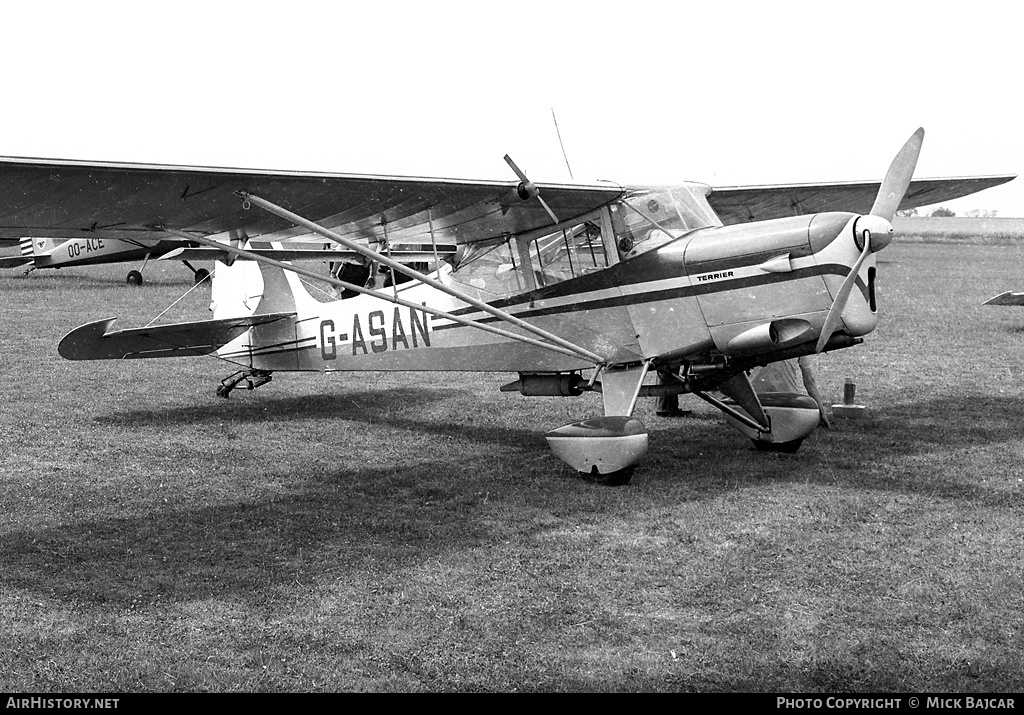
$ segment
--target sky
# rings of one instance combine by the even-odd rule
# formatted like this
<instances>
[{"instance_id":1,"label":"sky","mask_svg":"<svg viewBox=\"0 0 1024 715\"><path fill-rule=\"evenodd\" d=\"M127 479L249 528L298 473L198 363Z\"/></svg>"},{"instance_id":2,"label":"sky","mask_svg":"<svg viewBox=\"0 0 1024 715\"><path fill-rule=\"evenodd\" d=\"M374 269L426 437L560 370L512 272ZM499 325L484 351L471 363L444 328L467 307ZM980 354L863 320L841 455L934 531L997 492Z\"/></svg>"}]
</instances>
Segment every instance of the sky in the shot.
<instances>
[{"instance_id":1,"label":"sky","mask_svg":"<svg viewBox=\"0 0 1024 715\"><path fill-rule=\"evenodd\" d=\"M37 2L0 5L5 38L1 46L4 112L0 113L0 155L11 156L453 178L514 179L502 157L507 153L536 182L673 183L689 179L717 186L881 179L900 146L921 125L927 131L916 177L930 177L1024 173L1020 52L1015 48L1022 11L1007 1L960 4L912 2L803 3L520 0L513 2L350 2L177 0L172 3L104 2ZM1024 177L1007 185L946 204L959 215L977 209L1024 218Z\"/></svg>"}]
</instances>

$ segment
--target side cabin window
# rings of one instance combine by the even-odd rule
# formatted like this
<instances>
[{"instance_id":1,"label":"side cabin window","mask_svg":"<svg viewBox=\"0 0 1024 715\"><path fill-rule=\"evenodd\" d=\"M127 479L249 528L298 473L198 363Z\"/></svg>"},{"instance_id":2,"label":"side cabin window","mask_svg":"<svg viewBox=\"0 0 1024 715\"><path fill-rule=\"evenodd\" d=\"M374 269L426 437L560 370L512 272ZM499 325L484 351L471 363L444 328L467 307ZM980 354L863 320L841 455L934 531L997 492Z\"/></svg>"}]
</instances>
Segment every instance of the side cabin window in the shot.
<instances>
[{"instance_id":1,"label":"side cabin window","mask_svg":"<svg viewBox=\"0 0 1024 715\"><path fill-rule=\"evenodd\" d=\"M609 258L603 236L610 234L607 211L602 209L571 224L551 231L504 238L498 242L483 242L470 245L450 277L463 289L484 301L534 290L600 270L617 261L617 257Z\"/></svg>"},{"instance_id":2,"label":"side cabin window","mask_svg":"<svg viewBox=\"0 0 1024 715\"><path fill-rule=\"evenodd\" d=\"M507 237L496 241L479 242L468 245L450 277L453 283L460 289L477 298L485 301L517 294L526 290L524 276L519 268L512 237Z\"/></svg>"},{"instance_id":3,"label":"side cabin window","mask_svg":"<svg viewBox=\"0 0 1024 715\"><path fill-rule=\"evenodd\" d=\"M566 280L599 270L608 266L608 262L603 245L601 227L597 221L587 221L570 227L561 229L531 241L530 244L537 284L541 287Z\"/></svg>"}]
</instances>

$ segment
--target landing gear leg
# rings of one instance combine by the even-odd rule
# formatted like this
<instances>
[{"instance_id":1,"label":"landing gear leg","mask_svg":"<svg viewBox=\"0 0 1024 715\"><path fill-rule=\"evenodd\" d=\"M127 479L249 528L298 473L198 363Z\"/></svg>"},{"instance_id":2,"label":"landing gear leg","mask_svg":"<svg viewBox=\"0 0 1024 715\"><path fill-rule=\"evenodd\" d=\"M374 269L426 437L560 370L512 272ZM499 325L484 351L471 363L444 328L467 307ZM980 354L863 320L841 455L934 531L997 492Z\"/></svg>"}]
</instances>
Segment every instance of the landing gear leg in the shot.
<instances>
[{"instance_id":1,"label":"landing gear leg","mask_svg":"<svg viewBox=\"0 0 1024 715\"><path fill-rule=\"evenodd\" d=\"M222 380L216 391L217 395L224 398L228 398L232 390L244 381L248 390L252 390L271 381L272 375L271 371L266 371L254 369L239 371Z\"/></svg>"},{"instance_id":2,"label":"landing gear leg","mask_svg":"<svg viewBox=\"0 0 1024 715\"><path fill-rule=\"evenodd\" d=\"M187 261L182 261L183 265L191 271L193 272L195 285L198 285L209 278L210 274L206 269L196 269Z\"/></svg>"},{"instance_id":3,"label":"landing gear leg","mask_svg":"<svg viewBox=\"0 0 1024 715\"><path fill-rule=\"evenodd\" d=\"M606 416L569 424L545 434L547 441L554 454L575 469L585 481L605 486L622 486L628 483L637 465L647 453L648 434L644 425L639 419L631 417L642 385L649 369L649 362L639 367L603 371L602 376L602 392Z\"/></svg>"},{"instance_id":4,"label":"landing gear leg","mask_svg":"<svg viewBox=\"0 0 1024 715\"><path fill-rule=\"evenodd\" d=\"M126 281L128 285L135 286L141 286L144 280L142 272L148 263L151 254L147 254L144 259L143 263L139 270L132 270L127 275Z\"/></svg>"}]
</instances>

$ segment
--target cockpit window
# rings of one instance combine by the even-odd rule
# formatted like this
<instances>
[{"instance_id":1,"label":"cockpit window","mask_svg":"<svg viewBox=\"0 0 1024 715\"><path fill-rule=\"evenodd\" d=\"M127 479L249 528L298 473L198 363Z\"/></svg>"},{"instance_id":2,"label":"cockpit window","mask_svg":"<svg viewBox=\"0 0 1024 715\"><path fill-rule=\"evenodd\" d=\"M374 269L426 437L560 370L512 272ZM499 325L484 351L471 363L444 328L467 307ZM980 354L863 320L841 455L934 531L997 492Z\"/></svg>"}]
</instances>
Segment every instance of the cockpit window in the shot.
<instances>
[{"instance_id":1,"label":"cockpit window","mask_svg":"<svg viewBox=\"0 0 1024 715\"><path fill-rule=\"evenodd\" d=\"M628 258L656 247L696 229L712 226L721 226L721 222L706 201L706 187L685 185L677 187L636 190L629 192L612 206L612 222L621 258Z\"/></svg>"}]
</instances>

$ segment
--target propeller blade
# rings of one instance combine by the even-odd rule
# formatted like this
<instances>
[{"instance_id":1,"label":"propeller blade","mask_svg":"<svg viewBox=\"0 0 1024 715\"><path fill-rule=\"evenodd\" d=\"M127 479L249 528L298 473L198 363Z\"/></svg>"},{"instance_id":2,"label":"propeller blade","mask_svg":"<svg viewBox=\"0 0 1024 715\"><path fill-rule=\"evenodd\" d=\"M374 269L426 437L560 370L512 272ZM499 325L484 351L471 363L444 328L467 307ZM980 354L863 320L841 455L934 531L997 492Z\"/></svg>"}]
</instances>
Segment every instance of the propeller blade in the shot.
<instances>
[{"instance_id":1,"label":"propeller blade","mask_svg":"<svg viewBox=\"0 0 1024 715\"><path fill-rule=\"evenodd\" d=\"M517 190L518 195L524 200L531 198L536 197L543 207L554 223L559 223L559 220L554 212L540 196L540 191L536 186L514 162L507 153L503 158L520 180L521 184Z\"/></svg>"},{"instance_id":2,"label":"propeller blade","mask_svg":"<svg viewBox=\"0 0 1024 715\"><path fill-rule=\"evenodd\" d=\"M504 159L521 181L525 184L530 184L532 183L521 170L514 162L508 154L504 155Z\"/></svg>"},{"instance_id":3,"label":"propeller blade","mask_svg":"<svg viewBox=\"0 0 1024 715\"><path fill-rule=\"evenodd\" d=\"M870 235L865 237L863 250L841 287L826 317L817 343L815 352L820 353L838 326L847 302L855 284L861 268L871 251ZM844 230L845 231L852 228L857 219L853 218Z\"/></svg>"},{"instance_id":4,"label":"propeller blade","mask_svg":"<svg viewBox=\"0 0 1024 715\"><path fill-rule=\"evenodd\" d=\"M924 129L920 127L908 140L894 159L880 187L879 192L871 209L870 214L884 218L888 221L892 221L897 210L904 197L913 177L923 141Z\"/></svg>"},{"instance_id":5,"label":"propeller blade","mask_svg":"<svg viewBox=\"0 0 1024 715\"><path fill-rule=\"evenodd\" d=\"M554 223L559 223L559 219L548 205L539 194L539 191L536 197L548 214Z\"/></svg>"},{"instance_id":6,"label":"propeller blade","mask_svg":"<svg viewBox=\"0 0 1024 715\"><path fill-rule=\"evenodd\" d=\"M821 352L841 322L842 316L861 269L869 255L886 247L893 238L892 220L911 183L923 142L924 128L919 128L907 141L893 160L882 182L874 203L869 213L865 216L852 218L839 235L849 232L861 232L863 244L860 255L843 283L828 312L816 345L816 353Z\"/></svg>"}]
</instances>

